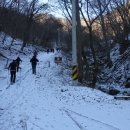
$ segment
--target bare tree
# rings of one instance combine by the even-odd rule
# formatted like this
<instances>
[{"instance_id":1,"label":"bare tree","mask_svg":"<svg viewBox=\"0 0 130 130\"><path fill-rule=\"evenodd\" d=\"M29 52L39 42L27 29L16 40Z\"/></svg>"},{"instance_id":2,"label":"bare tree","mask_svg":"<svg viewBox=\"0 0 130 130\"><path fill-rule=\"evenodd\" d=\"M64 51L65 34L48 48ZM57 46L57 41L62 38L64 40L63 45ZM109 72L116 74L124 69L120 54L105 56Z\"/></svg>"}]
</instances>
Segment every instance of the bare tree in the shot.
<instances>
[{"instance_id":1,"label":"bare tree","mask_svg":"<svg viewBox=\"0 0 130 130\"><path fill-rule=\"evenodd\" d=\"M76 12L77 26L77 53L78 69L79 70L78 73L79 71L78 81L81 82L83 81L83 64L82 51L83 53L82 48L83 50L81 39L81 24L80 15L79 8L80 10L79 4L79 0L77 0L76 3L76 10L77 14ZM72 1L70 0L59 0L60 5L65 16L68 20L70 23L71 26L72 24Z\"/></svg>"},{"instance_id":2,"label":"bare tree","mask_svg":"<svg viewBox=\"0 0 130 130\"><path fill-rule=\"evenodd\" d=\"M72 19L72 12L71 14L72 10L72 5L71 0L58 0L60 6L64 16L72 26L72 21L71 23Z\"/></svg>"},{"instance_id":3,"label":"bare tree","mask_svg":"<svg viewBox=\"0 0 130 130\"><path fill-rule=\"evenodd\" d=\"M123 43L126 37L126 40L128 40L128 35L130 31L129 32L130 26L130 17L129 8L130 4L129 0L117 0L119 1L115 0L116 1L112 0L112 6L111 4L112 10L113 8L112 14L115 14L115 17L117 24L120 24L120 30L123 32L122 37L122 41Z\"/></svg>"},{"instance_id":4,"label":"bare tree","mask_svg":"<svg viewBox=\"0 0 130 130\"><path fill-rule=\"evenodd\" d=\"M104 15L107 15L103 12L106 12L107 9L109 4L110 4L111 0L97 0L97 7L99 10L100 15L99 16L99 20L101 24L103 35L105 43L107 50L106 54L107 58L108 66L111 67L112 66L112 62L110 56L110 42L108 42L109 40L107 36L107 31L106 22L108 21L105 20L106 16Z\"/></svg>"},{"instance_id":5,"label":"bare tree","mask_svg":"<svg viewBox=\"0 0 130 130\"><path fill-rule=\"evenodd\" d=\"M80 21L84 20L86 25L86 30L88 30L89 36L89 40L91 41L89 41L92 54L94 63L95 72L93 84L97 83L96 82L97 72L96 72L98 68L96 56L94 47L94 43L93 39L94 39L93 35L94 35L93 29L95 22L99 22L100 23L101 20L101 26L103 31L103 35L106 43L107 44L106 30L104 22L104 17L103 17L108 6L111 0L93 1L95 0L80 0L78 4L79 8L78 6L80 12L79 17L80 15ZM71 0L62 0L62 3L60 0L60 2L62 5L62 9L66 10L66 13L68 14L70 21L71 19L71 13L70 13L72 9L71 4ZM80 43L80 50L78 45L78 52L82 52L82 55L80 55L80 59L84 59L82 60L86 61L83 48L84 48L84 45ZM107 54L109 61L111 61L110 58L110 51L108 48L108 52ZM82 63L80 60L80 64ZM82 69L79 70L83 71ZM82 39L81 37L80 41ZM105 2L104 4L102 3ZM81 33L80 34L82 37ZM100 18L100 21L99 20Z\"/></svg>"},{"instance_id":6,"label":"bare tree","mask_svg":"<svg viewBox=\"0 0 130 130\"><path fill-rule=\"evenodd\" d=\"M47 8L47 4L42 3L44 4L39 4L39 0L31 0L28 4L27 11L25 13L27 17L27 21L26 28L24 33L24 37L23 44L21 48L22 51L23 49L26 45L27 41L28 42L30 31L32 24L33 19L35 15L39 13L40 11L48 9Z\"/></svg>"}]
</instances>

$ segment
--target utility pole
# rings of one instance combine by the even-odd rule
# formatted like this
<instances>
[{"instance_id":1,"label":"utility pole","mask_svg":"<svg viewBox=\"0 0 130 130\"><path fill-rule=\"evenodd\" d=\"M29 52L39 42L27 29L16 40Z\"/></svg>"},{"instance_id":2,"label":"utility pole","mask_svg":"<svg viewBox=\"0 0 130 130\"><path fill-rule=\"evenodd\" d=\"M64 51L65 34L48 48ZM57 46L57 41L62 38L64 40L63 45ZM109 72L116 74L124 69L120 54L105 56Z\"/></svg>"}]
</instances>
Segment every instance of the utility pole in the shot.
<instances>
[{"instance_id":1,"label":"utility pole","mask_svg":"<svg viewBox=\"0 0 130 130\"><path fill-rule=\"evenodd\" d=\"M73 80L77 80L78 78L78 69L77 54L77 4L78 0L72 0L72 78Z\"/></svg>"}]
</instances>

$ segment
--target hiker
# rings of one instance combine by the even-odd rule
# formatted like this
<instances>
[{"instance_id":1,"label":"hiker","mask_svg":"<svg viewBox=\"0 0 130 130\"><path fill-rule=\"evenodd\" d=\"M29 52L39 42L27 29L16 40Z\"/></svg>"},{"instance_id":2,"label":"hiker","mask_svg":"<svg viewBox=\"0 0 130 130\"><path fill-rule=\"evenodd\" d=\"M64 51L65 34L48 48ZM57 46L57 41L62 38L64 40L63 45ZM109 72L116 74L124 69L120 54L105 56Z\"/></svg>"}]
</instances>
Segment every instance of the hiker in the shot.
<instances>
[{"instance_id":1,"label":"hiker","mask_svg":"<svg viewBox=\"0 0 130 130\"><path fill-rule=\"evenodd\" d=\"M8 69L10 70L11 77L10 78L10 82L11 84L15 83L16 76L17 64L15 60L13 60L9 65Z\"/></svg>"},{"instance_id":2,"label":"hiker","mask_svg":"<svg viewBox=\"0 0 130 130\"><path fill-rule=\"evenodd\" d=\"M37 57L37 51L35 50L34 52L34 56Z\"/></svg>"},{"instance_id":3,"label":"hiker","mask_svg":"<svg viewBox=\"0 0 130 130\"><path fill-rule=\"evenodd\" d=\"M52 47L51 52L53 52L54 54L54 49Z\"/></svg>"},{"instance_id":4,"label":"hiker","mask_svg":"<svg viewBox=\"0 0 130 130\"><path fill-rule=\"evenodd\" d=\"M47 55L49 53L49 49L47 49Z\"/></svg>"},{"instance_id":5,"label":"hiker","mask_svg":"<svg viewBox=\"0 0 130 130\"><path fill-rule=\"evenodd\" d=\"M59 48L56 49L58 53L59 52L62 50Z\"/></svg>"},{"instance_id":6,"label":"hiker","mask_svg":"<svg viewBox=\"0 0 130 130\"><path fill-rule=\"evenodd\" d=\"M21 62L23 61L19 58L21 57L17 57L17 59L15 60L17 64L17 71L18 73L20 66L19 68L20 62Z\"/></svg>"},{"instance_id":7,"label":"hiker","mask_svg":"<svg viewBox=\"0 0 130 130\"><path fill-rule=\"evenodd\" d=\"M32 65L32 74L36 74L36 67L38 61L39 63L39 60L35 57L37 56L33 56L31 60L30 61Z\"/></svg>"}]
</instances>

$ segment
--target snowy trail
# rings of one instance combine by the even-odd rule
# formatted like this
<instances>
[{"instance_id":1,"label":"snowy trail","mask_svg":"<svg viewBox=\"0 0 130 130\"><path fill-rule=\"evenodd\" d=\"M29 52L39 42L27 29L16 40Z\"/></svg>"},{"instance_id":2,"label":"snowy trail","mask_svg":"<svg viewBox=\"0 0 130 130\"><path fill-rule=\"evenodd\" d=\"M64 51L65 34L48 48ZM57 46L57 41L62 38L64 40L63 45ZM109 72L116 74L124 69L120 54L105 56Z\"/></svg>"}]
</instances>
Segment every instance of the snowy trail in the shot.
<instances>
[{"instance_id":1,"label":"snowy trail","mask_svg":"<svg viewBox=\"0 0 130 130\"><path fill-rule=\"evenodd\" d=\"M2 90L0 94L0 130L130 130L130 123L129 125L130 118L130 103L126 101L124 102L114 100L114 98L96 90L79 86L74 87L69 83L71 82L66 80L70 79L65 75L64 70L61 65L57 66L54 62L54 56L58 54L49 53L51 54L39 53L38 57L39 61L37 68L37 74L32 76L31 68L28 57L25 58L22 63L21 78L19 73L18 75L17 83L11 86L7 89Z\"/></svg>"},{"instance_id":2,"label":"snowy trail","mask_svg":"<svg viewBox=\"0 0 130 130\"><path fill-rule=\"evenodd\" d=\"M64 110L66 113L78 125L79 128L82 129L82 126L73 118L71 114L79 115L78 116L86 118L86 119L96 123L97 124L101 125L101 126L105 126L105 130L107 128L107 129L111 129L111 130L121 130L115 127L110 125L102 122L95 119L93 119L87 116L85 116L78 113L77 113L71 110ZM70 113L71 113L71 114Z\"/></svg>"}]
</instances>

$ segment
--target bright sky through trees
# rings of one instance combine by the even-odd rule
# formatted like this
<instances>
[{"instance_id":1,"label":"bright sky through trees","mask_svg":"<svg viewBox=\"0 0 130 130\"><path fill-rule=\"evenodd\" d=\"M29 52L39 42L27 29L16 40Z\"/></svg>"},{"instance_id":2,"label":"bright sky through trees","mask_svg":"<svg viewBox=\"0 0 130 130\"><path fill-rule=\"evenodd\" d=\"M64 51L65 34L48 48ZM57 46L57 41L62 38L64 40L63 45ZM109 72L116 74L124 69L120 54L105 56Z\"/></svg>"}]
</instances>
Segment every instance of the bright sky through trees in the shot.
<instances>
[{"instance_id":1,"label":"bright sky through trees","mask_svg":"<svg viewBox=\"0 0 130 130\"><path fill-rule=\"evenodd\" d=\"M62 12L58 6L58 0L38 0L42 3L48 3L50 7L49 9L49 13L55 16L56 17L63 17L63 16Z\"/></svg>"},{"instance_id":2,"label":"bright sky through trees","mask_svg":"<svg viewBox=\"0 0 130 130\"><path fill-rule=\"evenodd\" d=\"M50 0L40 0L40 2L42 2L46 3Z\"/></svg>"}]
</instances>

